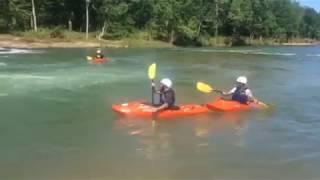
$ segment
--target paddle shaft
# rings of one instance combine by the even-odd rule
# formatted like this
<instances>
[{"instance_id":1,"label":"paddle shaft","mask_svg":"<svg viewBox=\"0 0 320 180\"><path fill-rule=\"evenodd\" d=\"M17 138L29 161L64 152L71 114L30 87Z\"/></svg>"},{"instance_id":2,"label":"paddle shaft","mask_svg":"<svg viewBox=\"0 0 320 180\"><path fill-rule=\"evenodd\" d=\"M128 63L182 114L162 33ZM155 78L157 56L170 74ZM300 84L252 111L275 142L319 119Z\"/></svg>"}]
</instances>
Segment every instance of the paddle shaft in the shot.
<instances>
[{"instance_id":1,"label":"paddle shaft","mask_svg":"<svg viewBox=\"0 0 320 180\"><path fill-rule=\"evenodd\" d=\"M152 101L152 105L154 105L154 95L155 89L154 84L154 80L153 79L151 80L152 86L152 98L151 96Z\"/></svg>"}]
</instances>

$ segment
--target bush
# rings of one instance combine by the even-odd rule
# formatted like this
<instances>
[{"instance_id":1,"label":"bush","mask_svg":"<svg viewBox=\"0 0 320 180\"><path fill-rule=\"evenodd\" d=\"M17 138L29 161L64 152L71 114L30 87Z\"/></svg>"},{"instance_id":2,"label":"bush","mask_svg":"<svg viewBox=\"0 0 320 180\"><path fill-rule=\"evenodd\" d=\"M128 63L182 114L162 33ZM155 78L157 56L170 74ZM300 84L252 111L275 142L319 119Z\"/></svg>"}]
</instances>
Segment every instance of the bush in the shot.
<instances>
[{"instance_id":1,"label":"bush","mask_svg":"<svg viewBox=\"0 0 320 180\"><path fill-rule=\"evenodd\" d=\"M102 38L108 40L119 40L121 39L129 36L129 33L127 31L123 30L121 31L120 31L109 33L105 33Z\"/></svg>"},{"instance_id":2,"label":"bush","mask_svg":"<svg viewBox=\"0 0 320 180\"><path fill-rule=\"evenodd\" d=\"M8 28L6 20L5 20L1 18L0 19L0 33L7 33L9 30L9 28Z\"/></svg>"},{"instance_id":3,"label":"bush","mask_svg":"<svg viewBox=\"0 0 320 180\"><path fill-rule=\"evenodd\" d=\"M232 38L230 37L226 37L224 40L224 44L227 46L231 46L232 44Z\"/></svg>"},{"instance_id":4,"label":"bush","mask_svg":"<svg viewBox=\"0 0 320 180\"><path fill-rule=\"evenodd\" d=\"M246 45L246 43L245 39L239 36L233 36L232 39L232 46L242 46Z\"/></svg>"},{"instance_id":5,"label":"bush","mask_svg":"<svg viewBox=\"0 0 320 180\"><path fill-rule=\"evenodd\" d=\"M53 38L58 38L62 39L66 37L65 36L63 28L59 27L58 27L54 28L54 30L50 33L50 37Z\"/></svg>"},{"instance_id":6,"label":"bush","mask_svg":"<svg viewBox=\"0 0 320 180\"><path fill-rule=\"evenodd\" d=\"M199 46L210 46L211 45L210 41L210 37L206 36L199 36L201 37L197 37L196 40L196 45Z\"/></svg>"},{"instance_id":7,"label":"bush","mask_svg":"<svg viewBox=\"0 0 320 180\"><path fill-rule=\"evenodd\" d=\"M132 33L130 36L130 38L144 40L151 40L152 38L152 36L150 32L146 31L139 31Z\"/></svg>"}]
</instances>

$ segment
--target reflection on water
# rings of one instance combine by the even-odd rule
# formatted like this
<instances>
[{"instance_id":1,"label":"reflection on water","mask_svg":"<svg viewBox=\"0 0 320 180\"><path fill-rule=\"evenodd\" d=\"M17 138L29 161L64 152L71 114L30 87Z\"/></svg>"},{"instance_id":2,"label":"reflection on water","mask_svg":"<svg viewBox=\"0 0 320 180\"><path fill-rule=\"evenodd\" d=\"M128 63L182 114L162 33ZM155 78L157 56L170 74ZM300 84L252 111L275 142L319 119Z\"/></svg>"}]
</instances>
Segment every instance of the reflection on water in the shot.
<instances>
[{"instance_id":1,"label":"reflection on water","mask_svg":"<svg viewBox=\"0 0 320 180\"><path fill-rule=\"evenodd\" d=\"M144 119L120 117L115 123L115 129L120 132L126 134L131 139L138 142L135 151L139 154L143 155L144 158L148 160L153 160L170 158L174 158L175 152L184 151L185 154L187 150L191 154L193 154L204 149L209 149L214 150L216 143L211 139L216 136L218 137L227 132L231 132L230 143L234 146L242 147L246 145L246 139L249 126L248 114L244 113L213 113L209 115L202 115L191 118L183 119L176 119L169 121L152 121ZM184 146L189 146L186 150Z\"/></svg>"}]
</instances>

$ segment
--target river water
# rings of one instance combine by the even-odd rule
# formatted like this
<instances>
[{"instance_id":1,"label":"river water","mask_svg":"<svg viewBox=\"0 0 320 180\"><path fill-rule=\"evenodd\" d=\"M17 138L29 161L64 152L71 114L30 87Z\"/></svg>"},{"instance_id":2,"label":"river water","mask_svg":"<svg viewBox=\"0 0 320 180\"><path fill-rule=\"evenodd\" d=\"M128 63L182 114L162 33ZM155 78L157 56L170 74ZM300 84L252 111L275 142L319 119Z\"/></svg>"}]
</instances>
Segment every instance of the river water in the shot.
<instances>
[{"instance_id":1,"label":"river water","mask_svg":"<svg viewBox=\"0 0 320 180\"><path fill-rule=\"evenodd\" d=\"M243 179L320 179L320 82L320 46L310 47L249 47L226 49L192 48L152 49L109 49L105 50L112 61L102 65L88 64L84 57L94 52L94 49L84 49L0 50L0 179L222 179L226 180ZM158 63L157 80L169 76L174 82L178 103L205 103L214 99L215 95L202 94L196 90L195 83L199 80L210 83L216 88L226 90L231 88L236 77L240 75L248 76L250 86L255 96L272 105L272 109L264 111L233 113L211 113L204 115L167 121L157 122L154 127L149 120L121 118L111 111L112 104L138 100L150 100L150 86L145 69L153 62Z\"/></svg>"}]
</instances>

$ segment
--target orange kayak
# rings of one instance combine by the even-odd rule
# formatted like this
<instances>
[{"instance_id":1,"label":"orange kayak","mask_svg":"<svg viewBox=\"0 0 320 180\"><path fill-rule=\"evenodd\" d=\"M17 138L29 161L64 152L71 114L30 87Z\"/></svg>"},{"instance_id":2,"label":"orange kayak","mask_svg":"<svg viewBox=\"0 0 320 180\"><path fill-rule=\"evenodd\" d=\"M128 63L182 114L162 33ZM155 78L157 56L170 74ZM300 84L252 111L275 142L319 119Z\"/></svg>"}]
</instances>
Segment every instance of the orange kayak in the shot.
<instances>
[{"instance_id":1,"label":"orange kayak","mask_svg":"<svg viewBox=\"0 0 320 180\"><path fill-rule=\"evenodd\" d=\"M244 111L256 109L264 109L265 107L260 104L254 103L246 104L242 104L236 101L226 100L220 99L222 98L217 98L214 102L210 103L207 103L208 110L209 109L213 111L223 111L221 112L230 111Z\"/></svg>"},{"instance_id":2,"label":"orange kayak","mask_svg":"<svg viewBox=\"0 0 320 180\"><path fill-rule=\"evenodd\" d=\"M93 60L92 58L92 63L95 64L100 64L104 63L108 61L108 59L104 58L94 58Z\"/></svg>"},{"instance_id":3,"label":"orange kayak","mask_svg":"<svg viewBox=\"0 0 320 180\"><path fill-rule=\"evenodd\" d=\"M153 116L152 113L153 107L149 105L145 104L141 102L129 102L131 103L126 103L112 106L112 110L117 113L125 116L136 117L150 118ZM167 110L157 113L156 117L159 118L174 118L179 117L196 115L204 113L206 113L209 111L207 107L203 105L192 104L188 104L186 105L180 105L178 109L176 110Z\"/></svg>"}]
</instances>

